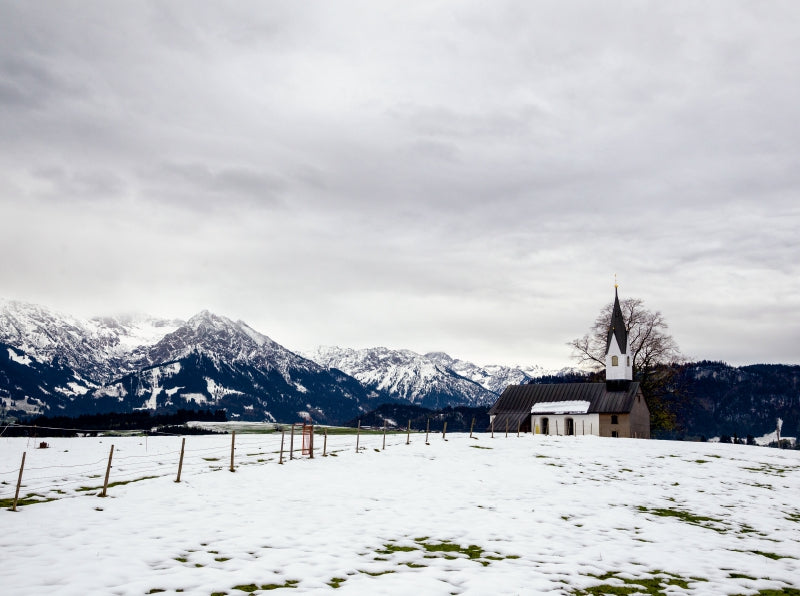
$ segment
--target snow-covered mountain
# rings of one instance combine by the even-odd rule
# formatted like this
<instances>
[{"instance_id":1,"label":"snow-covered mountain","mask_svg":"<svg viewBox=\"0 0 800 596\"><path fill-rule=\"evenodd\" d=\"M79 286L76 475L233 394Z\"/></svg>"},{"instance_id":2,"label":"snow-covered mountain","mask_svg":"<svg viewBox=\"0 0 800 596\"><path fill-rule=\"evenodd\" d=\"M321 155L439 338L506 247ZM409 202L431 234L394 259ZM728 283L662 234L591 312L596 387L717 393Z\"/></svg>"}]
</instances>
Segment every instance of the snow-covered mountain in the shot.
<instances>
[{"instance_id":1,"label":"snow-covered mountain","mask_svg":"<svg viewBox=\"0 0 800 596\"><path fill-rule=\"evenodd\" d=\"M229 417L253 420L296 420L305 418L330 423L343 421L382 403L382 393L366 390L360 382L338 371L331 371L287 349L244 323L204 311L185 322L164 320L140 315L83 320L34 305L16 302L0 303L0 351L0 406L16 415L37 413L66 414L140 409L225 408Z\"/></svg>"},{"instance_id":2,"label":"snow-covered mountain","mask_svg":"<svg viewBox=\"0 0 800 596\"><path fill-rule=\"evenodd\" d=\"M461 376L469 379L489 390L499 395L508 385L517 384L525 384L534 378L551 373L539 366L533 366L524 368L495 365L480 366L470 362L454 358L443 352L431 352L423 355L427 358L439 365L448 368Z\"/></svg>"},{"instance_id":3,"label":"snow-covered mountain","mask_svg":"<svg viewBox=\"0 0 800 596\"><path fill-rule=\"evenodd\" d=\"M438 353L423 355L407 350L320 348L306 357L289 350L245 323L204 311L186 321L161 319L143 315L132 315L81 319L31 304L3 300L0 304L0 348L7 350L0 362L0 394L8 411L59 414L140 409L225 408L229 416L252 420L294 420L305 417L322 422L344 421L390 400L433 407L490 405L508 384L527 382L540 368L482 367Z\"/></svg>"},{"instance_id":4,"label":"snow-covered mountain","mask_svg":"<svg viewBox=\"0 0 800 596\"><path fill-rule=\"evenodd\" d=\"M45 412L53 412L60 413L69 408L71 404L96 386L70 368L58 362L52 363L42 362L19 349L4 343L0 342L0 414L8 411L38 414Z\"/></svg>"},{"instance_id":5,"label":"snow-covered mountain","mask_svg":"<svg viewBox=\"0 0 800 596\"><path fill-rule=\"evenodd\" d=\"M15 301L0 301L0 341L18 349L41 363L53 363L57 360L71 368L90 381L102 383L134 370L139 351L155 343L180 326L182 321L156 318L141 314L112 317L100 317L84 320L37 305Z\"/></svg>"},{"instance_id":6,"label":"snow-covered mountain","mask_svg":"<svg viewBox=\"0 0 800 596\"><path fill-rule=\"evenodd\" d=\"M367 387L387 394L397 399L432 408L439 408L451 405L488 405L496 400L497 394L471 379L442 364L443 358L433 358L408 350L394 350L382 347L357 350L332 346L320 346L306 356L328 369L338 369L357 379Z\"/></svg>"},{"instance_id":7,"label":"snow-covered mountain","mask_svg":"<svg viewBox=\"0 0 800 596\"><path fill-rule=\"evenodd\" d=\"M114 399L130 403L136 408L193 408L200 407L225 408L231 416L254 420L290 420L306 418L322 422L334 422L356 414L378 397L378 393L368 392L354 379L337 372L331 372L317 364L290 351L268 337L254 330L245 323L203 311L141 353L137 371L104 386L91 393L92 397L111 406Z\"/></svg>"}]
</instances>

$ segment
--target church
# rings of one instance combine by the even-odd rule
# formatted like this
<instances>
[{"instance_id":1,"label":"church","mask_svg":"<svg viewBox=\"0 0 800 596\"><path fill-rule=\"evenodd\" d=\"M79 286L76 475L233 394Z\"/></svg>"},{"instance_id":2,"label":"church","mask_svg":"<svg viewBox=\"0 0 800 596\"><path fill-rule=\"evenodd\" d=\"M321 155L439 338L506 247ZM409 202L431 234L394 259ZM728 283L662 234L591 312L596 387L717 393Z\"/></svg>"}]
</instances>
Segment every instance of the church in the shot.
<instances>
[{"instance_id":1,"label":"church","mask_svg":"<svg viewBox=\"0 0 800 596\"><path fill-rule=\"evenodd\" d=\"M604 437L650 438L650 413L638 382L634 382L628 335L615 285L615 298L607 340L605 360L606 382L595 383L528 384L508 386L489 411L491 429L496 432L517 431L548 435L592 435Z\"/></svg>"}]
</instances>

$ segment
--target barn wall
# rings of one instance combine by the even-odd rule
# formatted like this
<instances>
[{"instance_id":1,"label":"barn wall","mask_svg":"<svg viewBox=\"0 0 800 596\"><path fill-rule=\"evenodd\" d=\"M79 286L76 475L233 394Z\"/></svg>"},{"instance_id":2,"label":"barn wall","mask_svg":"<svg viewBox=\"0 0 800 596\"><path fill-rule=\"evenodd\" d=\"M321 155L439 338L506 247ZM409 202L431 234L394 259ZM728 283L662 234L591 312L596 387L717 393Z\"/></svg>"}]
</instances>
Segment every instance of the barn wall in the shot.
<instances>
[{"instance_id":1,"label":"barn wall","mask_svg":"<svg viewBox=\"0 0 800 596\"><path fill-rule=\"evenodd\" d=\"M645 400L641 392L638 392L633 405L630 416L630 432L632 437L650 439L650 413Z\"/></svg>"},{"instance_id":2,"label":"barn wall","mask_svg":"<svg viewBox=\"0 0 800 596\"><path fill-rule=\"evenodd\" d=\"M612 414L599 414L599 420L600 432L599 436L604 437L612 437L613 431L616 431L618 437L628 437L630 432L630 420L628 414L617 414L618 421L617 424L612 424Z\"/></svg>"}]
</instances>

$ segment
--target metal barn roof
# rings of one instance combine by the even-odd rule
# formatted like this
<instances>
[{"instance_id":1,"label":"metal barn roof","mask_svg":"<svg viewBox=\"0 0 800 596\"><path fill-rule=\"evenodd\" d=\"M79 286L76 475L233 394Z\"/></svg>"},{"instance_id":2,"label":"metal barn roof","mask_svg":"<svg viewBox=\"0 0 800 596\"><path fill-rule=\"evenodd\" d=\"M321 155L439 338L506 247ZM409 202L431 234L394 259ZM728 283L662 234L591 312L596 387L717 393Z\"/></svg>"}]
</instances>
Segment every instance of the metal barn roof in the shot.
<instances>
[{"instance_id":1,"label":"metal barn roof","mask_svg":"<svg viewBox=\"0 0 800 596\"><path fill-rule=\"evenodd\" d=\"M633 407L636 396L639 391L639 382L631 382L624 391L609 391L605 383L571 383L514 385L508 386L489 411L489 415L495 415L495 429L503 428L508 418L509 428L516 429L518 424L528 416L535 404L575 401L586 401L590 403L587 413L629 413Z\"/></svg>"}]
</instances>

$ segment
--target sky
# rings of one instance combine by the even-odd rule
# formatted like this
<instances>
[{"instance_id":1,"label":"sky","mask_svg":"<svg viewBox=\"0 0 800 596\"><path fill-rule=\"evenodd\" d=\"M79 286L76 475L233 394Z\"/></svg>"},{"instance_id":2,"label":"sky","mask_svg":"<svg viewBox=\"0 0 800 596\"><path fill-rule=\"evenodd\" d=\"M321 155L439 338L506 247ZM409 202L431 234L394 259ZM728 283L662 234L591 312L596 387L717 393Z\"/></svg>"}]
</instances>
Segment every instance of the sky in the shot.
<instances>
[{"instance_id":1,"label":"sky","mask_svg":"<svg viewBox=\"0 0 800 596\"><path fill-rule=\"evenodd\" d=\"M800 5L796 2L509 2L204 2L0 2L0 297L37 303L82 317L136 311L186 319L203 309L242 320L294 351L327 345L440 351L481 364L538 365L553 368L574 365L567 342L588 332L600 309L613 299L615 273L621 297L640 298L650 310L661 310L680 349L690 359L723 360L731 364L800 363Z\"/></svg>"}]
</instances>

